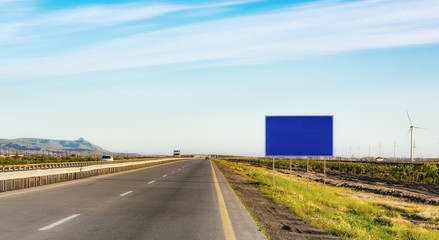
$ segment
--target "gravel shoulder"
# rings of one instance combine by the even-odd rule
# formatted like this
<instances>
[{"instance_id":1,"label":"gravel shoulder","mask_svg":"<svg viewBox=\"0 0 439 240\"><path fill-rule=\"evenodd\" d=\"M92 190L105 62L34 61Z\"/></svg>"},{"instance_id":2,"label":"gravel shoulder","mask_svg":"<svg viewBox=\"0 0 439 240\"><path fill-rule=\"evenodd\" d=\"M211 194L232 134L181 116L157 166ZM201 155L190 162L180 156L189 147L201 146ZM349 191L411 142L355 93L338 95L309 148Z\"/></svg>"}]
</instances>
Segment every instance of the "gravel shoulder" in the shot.
<instances>
[{"instance_id":1,"label":"gravel shoulder","mask_svg":"<svg viewBox=\"0 0 439 240\"><path fill-rule=\"evenodd\" d=\"M300 240L313 239L338 239L336 236L328 235L322 230L314 227L305 223L290 211L284 207L275 204L263 194L250 184L247 179L229 170L227 167L220 163L215 161L218 168L223 174L229 183L241 200L248 208L253 217L262 225L268 236L272 240L277 239L281 240L294 239Z\"/></svg>"}]
</instances>

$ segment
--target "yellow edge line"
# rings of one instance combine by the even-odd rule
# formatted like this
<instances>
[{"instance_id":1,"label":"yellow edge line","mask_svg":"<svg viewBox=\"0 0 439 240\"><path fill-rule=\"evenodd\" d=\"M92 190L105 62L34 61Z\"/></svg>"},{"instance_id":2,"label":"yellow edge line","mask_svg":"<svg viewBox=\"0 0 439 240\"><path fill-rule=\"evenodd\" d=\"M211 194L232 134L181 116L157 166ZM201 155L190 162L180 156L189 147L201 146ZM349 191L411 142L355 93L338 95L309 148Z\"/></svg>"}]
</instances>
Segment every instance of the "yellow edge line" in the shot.
<instances>
[{"instance_id":1,"label":"yellow edge line","mask_svg":"<svg viewBox=\"0 0 439 240\"><path fill-rule=\"evenodd\" d=\"M225 203L221 190L218 183L214 168L212 164L212 161L210 161L214 180L216 190L218 199L218 203L224 232L225 238L227 240L235 240L236 238L233 229Z\"/></svg>"}]
</instances>

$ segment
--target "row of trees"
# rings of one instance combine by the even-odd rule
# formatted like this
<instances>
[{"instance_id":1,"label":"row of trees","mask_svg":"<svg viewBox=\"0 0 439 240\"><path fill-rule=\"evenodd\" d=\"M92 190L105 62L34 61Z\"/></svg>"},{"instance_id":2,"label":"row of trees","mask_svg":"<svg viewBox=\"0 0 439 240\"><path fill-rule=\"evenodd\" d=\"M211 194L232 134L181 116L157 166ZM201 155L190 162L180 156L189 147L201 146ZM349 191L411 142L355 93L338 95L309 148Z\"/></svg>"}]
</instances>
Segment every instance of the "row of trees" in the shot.
<instances>
[{"instance_id":1,"label":"row of trees","mask_svg":"<svg viewBox=\"0 0 439 240\"><path fill-rule=\"evenodd\" d=\"M439 183L439 167L433 162L421 164L382 164L372 163L350 162L328 161L326 163L326 170L335 173L344 173L368 176L378 178L385 180L431 184L435 184ZM266 166L272 166L272 159L256 158L258 159L230 159L234 161L243 161ZM309 169L314 171L323 172L324 165L323 161L311 160L309 162ZM306 170L306 160L292 160L292 167L295 169ZM289 159L280 159L275 161L275 166L278 167L289 168Z\"/></svg>"}]
</instances>

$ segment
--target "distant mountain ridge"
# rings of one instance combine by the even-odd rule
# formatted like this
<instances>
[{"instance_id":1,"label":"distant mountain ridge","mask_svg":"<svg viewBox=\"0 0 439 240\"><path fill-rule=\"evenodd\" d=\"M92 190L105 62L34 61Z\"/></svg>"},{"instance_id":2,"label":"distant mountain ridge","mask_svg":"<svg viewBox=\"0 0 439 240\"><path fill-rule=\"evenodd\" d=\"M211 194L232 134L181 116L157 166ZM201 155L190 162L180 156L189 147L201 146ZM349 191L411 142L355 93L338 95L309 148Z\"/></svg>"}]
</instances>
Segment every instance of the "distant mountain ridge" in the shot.
<instances>
[{"instance_id":1,"label":"distant mountain ridge","mask_svg":"<svg viewBox=\"0 0 439 240\"><path fill-rule=\"evenodd\" d=\"M87 141L83 137L76 140L54 140L50 139L28 138L18 138L16 139L0 139L0 148L6 148L20 150L26 150L39 151L43 150L54 151L78 151L82 152L85 151L108 152L104 149Z\"/></svg>"}]
</instances>

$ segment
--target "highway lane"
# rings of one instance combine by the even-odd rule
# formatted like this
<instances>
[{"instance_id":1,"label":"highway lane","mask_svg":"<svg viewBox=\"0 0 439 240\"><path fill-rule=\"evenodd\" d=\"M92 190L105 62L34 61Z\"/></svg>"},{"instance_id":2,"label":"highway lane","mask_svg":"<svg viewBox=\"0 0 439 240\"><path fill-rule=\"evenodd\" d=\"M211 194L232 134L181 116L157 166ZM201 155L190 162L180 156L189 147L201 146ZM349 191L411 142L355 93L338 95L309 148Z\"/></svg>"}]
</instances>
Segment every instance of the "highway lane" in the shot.
<instances>
[{"instance_id":1,"label":"highway lane","mask_svg":"<svg viewBox=\"0 0 439 240\"><path fill-rule=\"evenodd\" d=\"M222 219L210 161L203 160L189 160L123 173L53 185L50 186L0 194L0 239L225 239L224 226ZM216 176L223 196L225 200L234 233L237 239L265 239L226 182L219 171L215 169Z\"/></svg>"}]
</instances>

